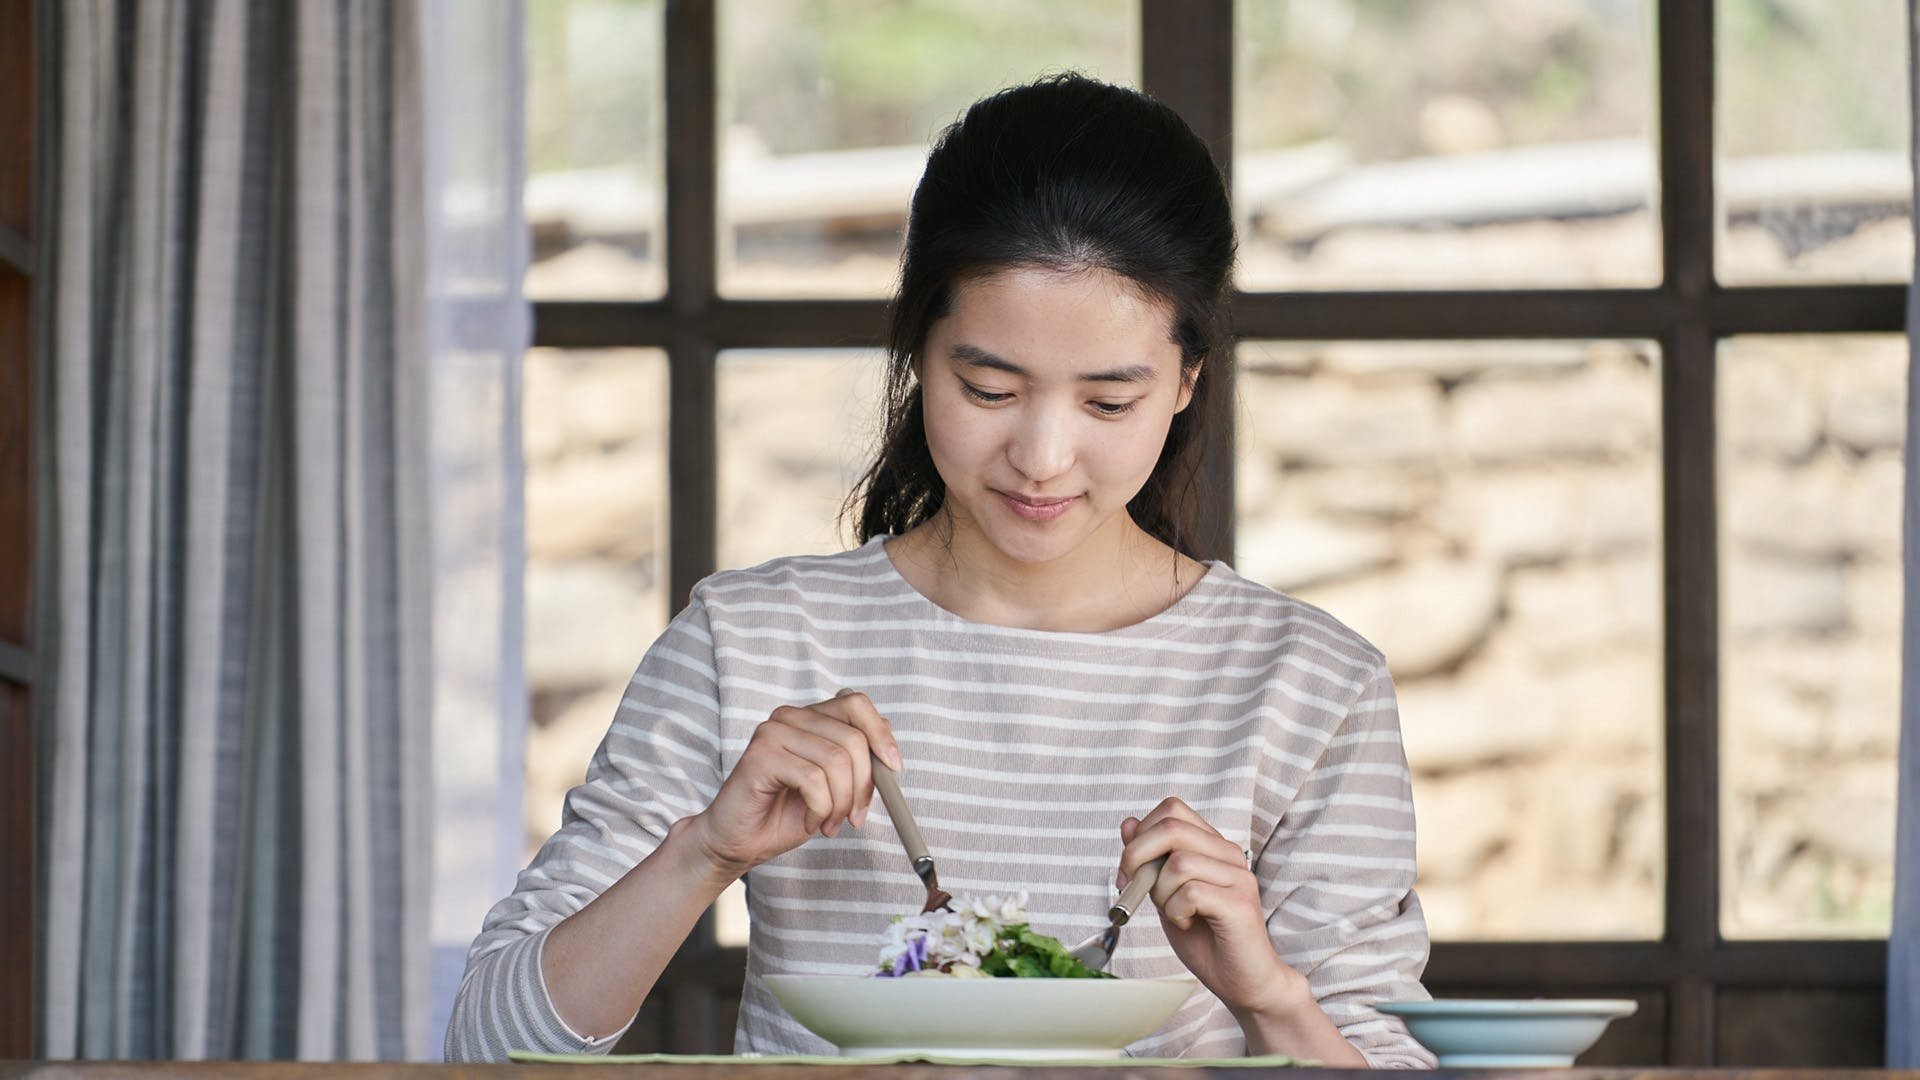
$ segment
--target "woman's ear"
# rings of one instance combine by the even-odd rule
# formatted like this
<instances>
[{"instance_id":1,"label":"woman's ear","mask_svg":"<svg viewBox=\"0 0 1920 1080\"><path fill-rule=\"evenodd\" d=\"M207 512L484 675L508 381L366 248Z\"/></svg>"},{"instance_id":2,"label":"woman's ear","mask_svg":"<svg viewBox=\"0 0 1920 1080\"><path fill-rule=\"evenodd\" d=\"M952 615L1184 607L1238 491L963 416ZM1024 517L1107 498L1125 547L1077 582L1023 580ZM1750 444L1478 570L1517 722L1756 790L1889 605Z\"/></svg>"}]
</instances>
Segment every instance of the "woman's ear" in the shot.
<instances>
[{"instance_id":1,"label":"woman's ear","mask_svg":"<svg viewBox=\"0 0 1920 1080\"><path fill-rule=\"evenodd\" d=\"M1183 365L1176 403L1175 413L1183 411L1191 404L1197 382L1201 375L1204 364L1204 357L1188 365Z\"/></svg>"}]
</instances>

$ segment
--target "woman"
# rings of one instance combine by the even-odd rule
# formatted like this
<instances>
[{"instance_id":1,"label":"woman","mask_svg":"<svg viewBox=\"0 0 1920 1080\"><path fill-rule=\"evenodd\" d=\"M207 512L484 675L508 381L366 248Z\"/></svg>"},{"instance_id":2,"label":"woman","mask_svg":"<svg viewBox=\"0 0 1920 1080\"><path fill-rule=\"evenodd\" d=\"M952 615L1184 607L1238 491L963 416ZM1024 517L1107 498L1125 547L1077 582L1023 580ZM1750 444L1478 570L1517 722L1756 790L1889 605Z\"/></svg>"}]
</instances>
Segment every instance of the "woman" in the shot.
<instances>
[{"instance_id":1,"label":"woman","mask_svg":"<svg viewBox=\"0 0 1920 1080\"><path fill-rule=\"evenodd\" d=\"M1207 989L1131 1052L1149 1057L1287 1053L1336 1065L1430 1066L1433 1060L1371 1002L1426 995L1418 982L1429 944L1415 895L1412 811L1391 683L1378 651L1326 614L1187 554L1194 479L1217 368L1230 361L1219 318L1235 245L1224 185L1204 146L1174 113L1142 95L1069 74L981 100L936 143L914 198L891 328L887 426L878 457L850 501L861 546L842 555L790 558L707 578L643 661L563 823L477 938L447 1041L449 1058L502 1057L507 1049L595 1050L617 1038L697 918L730 882L747 876L753 929L736 1052L797 1053L829 1049L780 1010L761 980L768 972L869 972L891 916L917 910L924 894L885 815L871 817L870 751L896 767L947 888L966 894L1028 889L1035 928L1072 941L1101 928L1117 879L1168 855L1151 895L1161 917L1133 923L1110 968L1123 978L1193 973Z\"/></svg>"}]
</instances>

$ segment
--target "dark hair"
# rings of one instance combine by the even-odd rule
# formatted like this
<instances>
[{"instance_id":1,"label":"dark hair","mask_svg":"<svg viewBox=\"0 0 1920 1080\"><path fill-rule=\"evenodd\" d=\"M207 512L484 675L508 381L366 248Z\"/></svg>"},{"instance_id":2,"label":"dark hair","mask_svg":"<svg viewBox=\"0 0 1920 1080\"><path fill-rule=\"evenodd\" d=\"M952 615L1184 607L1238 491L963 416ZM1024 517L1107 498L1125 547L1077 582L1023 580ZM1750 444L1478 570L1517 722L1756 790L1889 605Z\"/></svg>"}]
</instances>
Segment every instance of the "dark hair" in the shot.
<instances>
[{"instance_id":1,"label":"dark hair","mask_svg":"<svg viewBox=\"0 0 1920 1080\"><path fill-rule=\"evenodd\" d=\"M1182 349L1182 375L1194 381L1190 405L1174 416L1160 459L1127 510L1143 530L1182 552L1194 533L1194 479L1201 460L1216 366L1227 361L1223 305L1236 242L1223 177L1204 144L1172 109L1140 93L1071 73L1000 91L974 104L938 137L912 200L898 288L889 313L885 422L878 454L847 500L846 514L857 512L857 541L906 532L937 514L946 493L926 443L922 397L912 368L933 324L949 312L955 286L1015 268L1032 267L1069 271L1100 269L1119 275L1173 310L1172 336Z\"/></svg>"}]
</instances>

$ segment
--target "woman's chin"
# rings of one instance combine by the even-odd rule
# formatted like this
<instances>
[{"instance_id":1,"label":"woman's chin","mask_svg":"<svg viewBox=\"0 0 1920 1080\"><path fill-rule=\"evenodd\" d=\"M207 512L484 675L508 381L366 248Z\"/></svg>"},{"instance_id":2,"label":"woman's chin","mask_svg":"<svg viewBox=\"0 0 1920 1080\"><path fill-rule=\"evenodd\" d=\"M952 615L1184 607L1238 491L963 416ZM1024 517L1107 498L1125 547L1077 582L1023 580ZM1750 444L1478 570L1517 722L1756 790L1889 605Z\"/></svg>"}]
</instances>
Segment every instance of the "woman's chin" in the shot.
<instances>
[{"instance_id":1,"label":"woman's chin","mask_svg":"<svg viewBox=\"0 0 1920 1080\"><path fill-rule=\"evenodd\" d=\"M1088 531L1066 521L1037 524L1025 522L1007 522L989 530L983 539L1006 560L1025 565L1038 565L1051 563L1071 555L1084 544L1088 536Z\"/></svg>"}]
</instances>

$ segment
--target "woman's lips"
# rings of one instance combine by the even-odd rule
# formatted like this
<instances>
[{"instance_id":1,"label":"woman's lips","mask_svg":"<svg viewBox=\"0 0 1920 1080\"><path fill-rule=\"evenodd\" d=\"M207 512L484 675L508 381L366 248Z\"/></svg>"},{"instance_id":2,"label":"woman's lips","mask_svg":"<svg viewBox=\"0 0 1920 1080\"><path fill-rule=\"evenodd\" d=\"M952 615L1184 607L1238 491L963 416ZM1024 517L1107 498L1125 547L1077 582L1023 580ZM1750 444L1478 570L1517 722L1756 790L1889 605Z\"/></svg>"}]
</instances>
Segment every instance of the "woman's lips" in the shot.
<instances>
[{"instance_id":1,"label":"woman's lips","mask_svg":"<svg viewBox=\"0 0 1920 1080\"><path fill-rule=\"evenodd\" d=\"M1042 501L1025 499L1003 492L997 492L1012 512L1026 520L1041 522L1053 520L1064 514L1078 501L1078 497Z\"/></svg>"}]
</instances>

